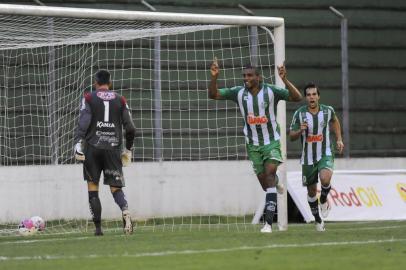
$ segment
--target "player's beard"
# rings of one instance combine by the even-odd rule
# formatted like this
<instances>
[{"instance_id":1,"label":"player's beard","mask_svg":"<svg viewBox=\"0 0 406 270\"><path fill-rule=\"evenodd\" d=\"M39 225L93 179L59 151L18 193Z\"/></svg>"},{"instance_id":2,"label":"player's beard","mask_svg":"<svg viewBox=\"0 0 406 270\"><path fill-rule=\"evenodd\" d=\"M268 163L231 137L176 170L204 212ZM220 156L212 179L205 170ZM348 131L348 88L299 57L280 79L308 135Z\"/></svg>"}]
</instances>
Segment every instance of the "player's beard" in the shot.
<instances>
[{"instance_id":1,"label":"player's beard","mask_svg":"<svg viewBox=\"0 0 406 270\"><path fill-rule=\"evenodd\" d=\"M255 84L253 82L249 83L248 82L244 82L245 89L246 88L250 90L253 90L255 87L256 85L259 89L259 83Z\"/></svg>"}]
</instances>

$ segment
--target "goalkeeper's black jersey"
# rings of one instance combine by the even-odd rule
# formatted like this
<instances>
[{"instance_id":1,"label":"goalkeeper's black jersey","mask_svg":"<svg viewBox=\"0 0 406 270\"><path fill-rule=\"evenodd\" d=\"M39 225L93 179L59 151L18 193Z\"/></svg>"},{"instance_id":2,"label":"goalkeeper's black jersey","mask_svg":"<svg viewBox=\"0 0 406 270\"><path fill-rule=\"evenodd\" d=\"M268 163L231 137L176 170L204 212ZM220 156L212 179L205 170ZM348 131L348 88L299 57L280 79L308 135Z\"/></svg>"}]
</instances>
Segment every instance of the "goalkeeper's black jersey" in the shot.
<instances>
[{"instance_id":1,"label":"goalkeeper's black jersey","mask_svg":"<svg viewBox=\"0 0 406 270\"><path fill-rule=\"evenodd\" d=\"M76 137L76 141L83 139L89 144L100 149L116 149L121 148L123 139L122 128L124 127L126 134L126 145L127 149L131 149L134 138L135 129L131 117L127 103L125 98L114 92L106 89L99 89L91 93L86 93L83 98L81 107L77 132Z\"/></svg>"}]
</instances>

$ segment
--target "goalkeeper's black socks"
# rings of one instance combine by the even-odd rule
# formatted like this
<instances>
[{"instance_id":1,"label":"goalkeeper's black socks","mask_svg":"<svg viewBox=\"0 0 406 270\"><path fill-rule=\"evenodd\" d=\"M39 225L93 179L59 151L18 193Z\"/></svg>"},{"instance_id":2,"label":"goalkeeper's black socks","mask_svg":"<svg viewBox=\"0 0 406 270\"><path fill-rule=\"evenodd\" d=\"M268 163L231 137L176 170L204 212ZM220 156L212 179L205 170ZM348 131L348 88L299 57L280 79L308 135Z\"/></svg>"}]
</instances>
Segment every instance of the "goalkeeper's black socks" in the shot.
<instances>
[{"instance_id":1,"label":"goalkeeper's black socks","mask_svg":"<svg viewBox=\"0 0 406 270\"><path fill-rule=\"evenodd\" d=\"M321 186L320 203L324 204L327 200L327 197L331 189L331 185L330 184L326 187L322 185Z\"/></svg>"},{"instance_id":2,"label":"goalkeeper's black socks","mask_svg":"<svg viewBox=\"0 0 406 270\"><path fill-rule=\"evenodd\" d=\"M308 202L312 213L315 218L315 220L317 223L321 223L322 221L320 216L319 213L318 201L317 196L311 197L308 196Z\"/></svg>"},{"instance_id":3,"label":"goalkeeper's black socks","mask_svg":"<svg viewBox=\"0 0 406 270\"><path fill-rule=\"evenodd\" d=\"M128 204L126 199L125 196L124 191L123 193L122 189L119 189L112 193L114 199L116 203L120 208L122 211L127 210L128 210Z\"/></svg>"},{"instance_id":4,"label":"goalkeeper's black socks","mask_svg":"<svg viewBox=\"0 0 406 270\"><path fill-rule=\"evenodd\" d=\"M89 205L90 211L92 215L94 224L95 224L96 230L97 233L97 228L101 228L101 213L102 209L100 201L98 194L98 191L90 191L88 192L89 198Z\"/></svg>"},{"instance_id":5,"label":"goalkeeper's black socks","mask_svg":"<svg viewBox=\"0 0 406 270\"><path fill-rule=\"evenodd\" d=\"M277 202L276 186L271 188L267 188L266 193L265 213L265 221L270 225L272 225L273 219L273 217L275 213Z\"/></svg>"},{"instance_id":6,"label":"goalkeeper's black socks","mask_svg":"<svg viewBox=\"0 0 406 270\"><path fill-rule=\"evenodd\" d=\"M103 231L102 231L101 227L96 227L95 234L94 232L95 236L102 236L103 235Z\"/></svg>"}]
</instances>

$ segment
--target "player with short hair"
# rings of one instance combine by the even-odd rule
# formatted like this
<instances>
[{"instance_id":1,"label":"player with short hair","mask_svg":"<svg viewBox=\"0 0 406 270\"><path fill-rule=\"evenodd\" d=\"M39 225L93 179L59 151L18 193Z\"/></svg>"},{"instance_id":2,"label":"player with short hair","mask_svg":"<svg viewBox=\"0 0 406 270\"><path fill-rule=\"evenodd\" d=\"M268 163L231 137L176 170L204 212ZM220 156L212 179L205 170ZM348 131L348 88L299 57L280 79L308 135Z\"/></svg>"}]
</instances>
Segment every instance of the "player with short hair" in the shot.
<instances>
[{"instance_id":1,"label":"player with short hair","mask_svg":"<svg viewBox=\"0 0 406 270\"><path fill-rule=\"evenodd\" d=\"M90 211L93 217L93 221L95 225L95 236L103 235L101 224L101 205L98 193L100 176L102 171L104 175L104 184L109 186L114 199L116 203L122 211L123 227L125 233L130 235L133 231L133 226L128 208L128 204L122 189L125 185L122 168L123 165L127 165L131 162L132 148L135 135L135 128L132 120L130 111L125 98L110 89L111 85L110 74L107 70L99 70L95 75L95 80L94 85L96 90L90 93L85 93L81 105L77 130L75 136L75 158L83 163L84 180L87 181ZM125 130L125 147L122 146L123 142L123 126Z\"/></svg>"},{"instance_id":2,"label":"player with short hair","mask_svg":"<svg viewBox=\"0 0 406 270\"><path fill-rule=\"evenodd\" d=\"M334 131L336 138L337 152L342 153L344 146L341 135L341 126L333 107L322 104L319 104L320 94L319 88L313 83L308 83L304 89L304 93L307 104L295 111L291 124L289 136L292 141L297 140L300 136L302 144L302 154L301 158L302 170L302 177L303 185L307 187L308 195L308 202L312 213L315 218L316 226L316 231L325 231L324 223L319 214L319 203L317 197L317 188L318 178L320 178L321 185L320 204L321 215L325 218L327 217L331 207L327 199L327 196L331 188L330 183L334 167L334 146L330 137L330 130Z\"/></svg>"},{"instance_id":3,"label":"player with short hair","mask_svg":"<svg viewBox=\"0 0 406 270\"><path fill-rule=\"evenodd\" d=\"M219 66L216 57L211 66L211 80L208 91L209 98L217 100L231 100L237 103L244 120L244 133L246 141L246 147L249 159L251 160L254 171L262 188L266 193L265 224L261 231L265 233L271 233L273 217L276 209L277 197L276 192L283 193L283 187L277 185L277 178L276 173L278 165L283 161L281 151L279 125L276 120L277 105L280 100L293 101L297 102L301 100L302 96L300 92L287 78L287 73L284 65L278 67L278 72L280 77L288 89L280 88L274 85L263 83L258 69L254 66L248 65L243 68L243 76L244 86L237 86L230 88L226 88L218 89L217 80L219 73Z\"/></svg>"}]
</instances>

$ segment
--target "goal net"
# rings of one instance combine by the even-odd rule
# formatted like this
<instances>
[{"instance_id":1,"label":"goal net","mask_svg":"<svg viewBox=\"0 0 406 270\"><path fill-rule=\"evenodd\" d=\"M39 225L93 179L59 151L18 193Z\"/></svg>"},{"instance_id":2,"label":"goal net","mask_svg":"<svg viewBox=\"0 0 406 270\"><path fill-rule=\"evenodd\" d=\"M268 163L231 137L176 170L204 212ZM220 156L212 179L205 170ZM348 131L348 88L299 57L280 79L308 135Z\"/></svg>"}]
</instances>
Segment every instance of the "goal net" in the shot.
<instances>
[{"instance_id":1,"label":"goal net","mask_svg":"<svg viewBox=\"0 0 406 270\"><path fill-rule=\"evenodd\" d=\"M266 28L237 24L234 18L245 18L248 25L247 17L230 16L230 23L226 23L227 15L217 23L189 19L178 22L168 20L164 13L143 13L153 17L139 20L136 12L122 12L123 16L113 15L109 18L108 11L86 10L88 15L103 13L103 19L88 17L78 9L31 7L31 13L15 11L0 15L0 163L7 171L0 177L2 186L7 186L7 193L2 195L5 205L11 207L0 218L1 234L15 230L19 221L30 216L39 215L48 221L47 232L81 231L87 229L89 217L86 188L81 176L81 166L75 163L73 155L73 137L78 119L80 101L84 92L93 90L93 75L99 69L108 69L112 75L113 89L126 97L137 129L132 166L124 170L128 185L125 190L132 213L139 227L155 228L159 225L191 225L249 224L257 207L257 195L262 194L246 158L242 119L237 105L231 102L209 100L207 90L210 79L209 67L214 57L219 58L220 68L219 87L242 85L242 67L249 63L259 66L264 81L275 84L275 59L283 59L283 41L280 55L275 54L274 27L269 22ZM103 209L102 218L108 228L121 229L120 212L110 195L101 193ZM239 184L239 180L233 179L240 170L251 180L246 185L253 186L248 197L240 189L231 187ZM204 201L219 200L219 206L199 205L201 198L181 195L201 192L206 192ZM228 201L230 194L221 199L227 187L231 188L235 197ZM161 198L161 194L172 194L170 198ZM9 9L0 8L0 14ZM161 182L159 188L153 185ZM40 16L45 13L51 17ZM150 193L151 197L142 196ZM217 178L215 172L221 173Z\"/></svg>"}]
</instances>

